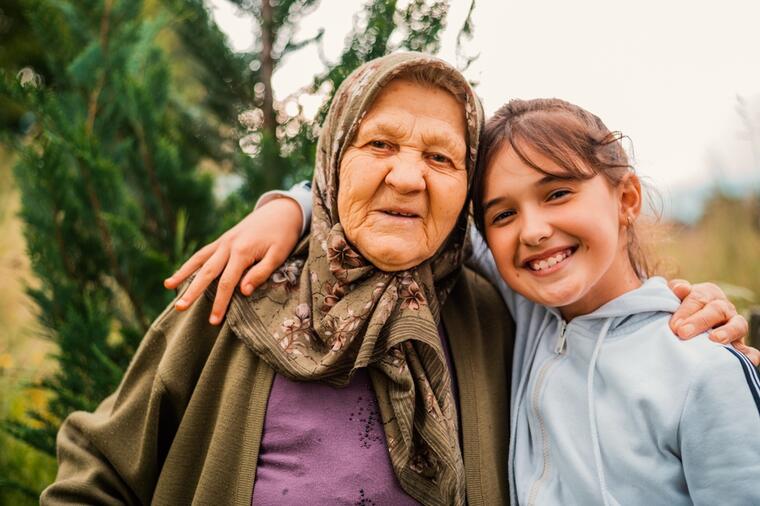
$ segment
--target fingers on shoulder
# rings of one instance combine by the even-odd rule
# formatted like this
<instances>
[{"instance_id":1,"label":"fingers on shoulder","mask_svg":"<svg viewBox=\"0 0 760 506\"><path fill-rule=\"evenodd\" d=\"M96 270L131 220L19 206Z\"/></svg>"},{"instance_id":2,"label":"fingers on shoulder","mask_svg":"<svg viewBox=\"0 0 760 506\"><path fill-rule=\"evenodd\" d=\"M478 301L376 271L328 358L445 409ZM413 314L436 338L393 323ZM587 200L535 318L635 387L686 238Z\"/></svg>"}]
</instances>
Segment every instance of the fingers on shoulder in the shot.
<instances>
[{"instance_id":1,"label":"fingers on shoulder","mask_svg":"<svg viewBox=\"0 0 760 506\"><path fill-rule=\"evenodd\" d=\"M740 330L741 320L734 320L737 315L735 306L729 301L725 299L712 299L699 306L700 303L687 304L688 299L683 304L675 330L680 337L687 338L714 329L722 329L721 333L728 337L734 336L735 331Z\"/></svg>"},{"instance_id":2,"label":"fingers on shoulder","mask_svg":"<svg viewBox=\"0 0 760 506\"><path fill-rule=\"evenodd\" d=\"M711 301L716 300L727 300L725 293L717 284L710 282L704 282L693 285L690 295L705 305Z\"/></svg>"},{"instance_id":3,"label":"fingers on shoulder","mask_svg":"<svg viewBox=\"0 0 760 506\"><path fill-rule=\"evenodd\" d=\"M282 262L278 258L276 254L270 251L258 262L252 266L244 276L241 282L242 289L244 294L250 294L251 291L265 282L274 272Z\"/></svg>"},{"instance_id":4,"label":"fingers on shoulder","mask_svg":"<svg viewBox=\"0 0 760 506\"><path fill-rule=\"evenodd\" d=\"M168 289L175 289L207 261L217 250L219 241L217 240L205 246L199 250L180 266L180 268L164 281L164 286Z\"/></svg>"}]
</instances>

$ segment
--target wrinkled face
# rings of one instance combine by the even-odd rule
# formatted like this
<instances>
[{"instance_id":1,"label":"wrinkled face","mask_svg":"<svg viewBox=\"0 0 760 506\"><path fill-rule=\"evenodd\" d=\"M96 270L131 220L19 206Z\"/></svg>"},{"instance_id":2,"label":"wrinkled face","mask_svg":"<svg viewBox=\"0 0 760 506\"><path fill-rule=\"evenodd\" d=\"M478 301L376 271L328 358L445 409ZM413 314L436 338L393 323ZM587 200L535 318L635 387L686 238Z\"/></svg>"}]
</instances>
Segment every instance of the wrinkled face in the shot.
<instances>
[{"instance_id":1,"label":"wrinkled face","mask_svg":"<svg viewBox=\"0 0 760 506\"><path fill-rule=\"evenodd\" d=\"M434 255L452 230L465 202L467 190L465 123L464 106L453 96L444 90L398 79L387 84L365 116L352 143L345 151L340 166L338 200L339 219L349 240L367 260L383 271L398 271L414 267Z\"/></svg>"},{"instance_id":2,"label":"wrinkled face","mask_svg":"<svg viewBox=\"0 0 760 506\"><path fill-rule=\"evenodd\" d=\"M508 144L498 152L488 166L485 181L484 201L486 238L501 275L514 290L532 301L548 306L559 308L566 319L588 313L639 284L628 257L626 231L621 225L621 214L625 218L623 190L614 188L600 174L588 180L558 178L538 172L522 161ZM554 162L527 149L530 158L546 171L555 174L563 174L564 170Z\"/></svg>"}]
</instances>

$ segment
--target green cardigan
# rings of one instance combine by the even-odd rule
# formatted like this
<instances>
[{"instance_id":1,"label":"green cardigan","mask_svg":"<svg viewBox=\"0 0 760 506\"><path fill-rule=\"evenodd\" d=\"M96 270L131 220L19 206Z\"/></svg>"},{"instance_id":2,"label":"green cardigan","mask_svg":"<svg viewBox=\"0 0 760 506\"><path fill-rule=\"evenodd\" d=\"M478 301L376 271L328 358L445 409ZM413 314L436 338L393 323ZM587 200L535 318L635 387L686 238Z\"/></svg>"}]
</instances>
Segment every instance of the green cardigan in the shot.
<instances>
[{"instance_id":1,"label":"green cardigan","mask_svg":"<svg viewBox=\"0 0 760 506\"><path fill-rule=\"evenodd\" d=\"M151 326L116 392L103 401L94 413L76 412L65 419L57 438L59 468L56 481L44 491L40 500L42 505L73 504L150 504L171 505L198 504L250 505L267 402L275 372L252 352L227 324L217 327L207 323L212 301L204 297L182 314L169 307ZM483 278L466 269L441 311L457 378L468 505L508 504L507 474L509 377L514 327L498 292Z\"/></svg>"}]
</instances>

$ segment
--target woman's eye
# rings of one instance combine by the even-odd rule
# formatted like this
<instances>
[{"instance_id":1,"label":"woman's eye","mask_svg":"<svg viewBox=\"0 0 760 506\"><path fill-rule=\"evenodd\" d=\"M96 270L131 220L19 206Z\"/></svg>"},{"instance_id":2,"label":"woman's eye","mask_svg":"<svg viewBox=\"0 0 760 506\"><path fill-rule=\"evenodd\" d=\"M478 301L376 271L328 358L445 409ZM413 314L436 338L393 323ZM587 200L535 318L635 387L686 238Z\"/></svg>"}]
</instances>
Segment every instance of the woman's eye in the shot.
<instances>
[{"instance_id":1,"label":"woman's eye","mask_svg":"<svg viewBox=\"0 0 760 506\"><path fill-rule=\"evenodd\" d=\"M446 156L442 154L437 153L433 153L429 155L429 159L436 163L441 164L446 164L450 162L450 159Z\"/></svg>"},{"instance_id":2,"label":"woman's eye","mask_svg":"<svg viewBox=\"0 0 760 506\"><path fill-rule=\"evenodd\" d=\"M556 190L552 192L548 195L547 200L555 200L563 197L572 193L568 190L563 189L561 190Z\"/></svg>"},{"instance_id":3,"label":"woman's eye","mask_svg":"<svg viewBox=\"0 0 760 506\"><path fill-rule=\"evenodd\" d=\"M387 150L391 148L391 146L388 142L380 140L373 140L368 143L371 147L376 149L383 150Z\"/></svg>"}]
</instances>

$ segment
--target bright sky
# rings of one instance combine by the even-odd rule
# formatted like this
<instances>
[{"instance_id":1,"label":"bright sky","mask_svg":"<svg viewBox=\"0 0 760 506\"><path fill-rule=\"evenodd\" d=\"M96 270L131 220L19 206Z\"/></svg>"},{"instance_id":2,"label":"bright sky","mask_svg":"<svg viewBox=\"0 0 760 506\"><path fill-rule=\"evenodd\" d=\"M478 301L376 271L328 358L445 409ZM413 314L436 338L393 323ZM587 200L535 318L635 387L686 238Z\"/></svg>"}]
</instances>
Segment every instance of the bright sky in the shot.
<instances>
[{"instance_id":1,"label":"bright sky","mask_svg":"<svg viewBox=\"0 0 760 506\"><path fill-rule=\"evenodd\" d=\"M465 75L478 83L477 89L489 114L510 98L559 97L581 105L601 117L611 129L624 131L633 141L638 172L648 177L667 196L671 191L705 184L719 176L737 180L760 180L760 160L754 159L747 129L736 112L737 94L747 99L754 114L755 136L760 144L760 2L753 0L723 0L715 3L690 0L639 0L627 2L604 0L477 0L474 17L475 38L467 44L469 53L481 55ZM320 7L303 20L298 36L306 38L322 28L326 29L322 50L330 62L338 59L355 14L361 10L363 0L322 0ZM323 68L315 47L308 47L288 57L274 77L275 96L282 99L309 83L312 76ZM225 0L208 0L216 19L236 50L248 49L253 42L252 23ZM470 5L470 0L452 0L440 57L455 63L455 40Z\"/></svg>"}]
</instances>

